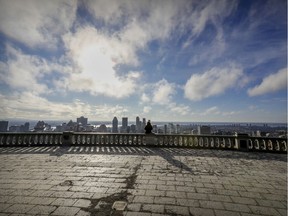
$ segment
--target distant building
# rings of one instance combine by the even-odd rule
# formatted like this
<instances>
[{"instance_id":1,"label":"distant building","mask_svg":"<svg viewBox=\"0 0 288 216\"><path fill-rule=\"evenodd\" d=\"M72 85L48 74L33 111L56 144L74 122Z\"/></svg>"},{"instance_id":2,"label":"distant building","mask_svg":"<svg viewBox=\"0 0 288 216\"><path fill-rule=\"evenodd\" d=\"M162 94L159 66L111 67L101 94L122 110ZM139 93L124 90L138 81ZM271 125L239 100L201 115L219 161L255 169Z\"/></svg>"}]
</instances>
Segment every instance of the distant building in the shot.
<instances>
[{"instance_id":1,"label":"distant building","mask_svg":"<svg viewBox=\"0 0 288 216\"><path fill-rule=\"evenodd\" d=\"M136 133L136 125L132 124L130 127L130 133Z\"/></svg>"},{"instance_id":2,"label":"distant building","mask_svg":"<svg viewBox=\"0 0 288 216\"><path fill-rule=\"evenodd\" d=\"M38 121L36 125L34 127L34 131L37 132L43 132L45 128L47 125L44 121Z\"/></svg>"},{"instance_id":3,"label":"distant building","mask_svg":"<svg viewBox=\"0 0 288 216\"><path fill-rule=\"evenodd\" d=\"M173 123L169 123L168 126L168 133L171 134L175 134L176 131L175 126Z\"/></svg>"},{"instance_id":4,"label":"distant building","mask_svg":"<svg viewBox=\"0 0 288 216\"><path fill-rule=\"evenodd\" d=\"M86 118L83 116L79 117L81 118L77 118L77 122L78 124L82 124L82 126L86 126L88 123L88 118Z\"/></svg>"},{"instance_id":5,"label":"distant building","mask_svg":"<svg viewBox=\"0 0 288 216\"><path fill-rule=\"evenodd\" d=\"M181 134L182 132L181 126L178 124L176 126L176 134Z\"/></svg>"},{"instance_id":6,"label":"distant building","mask_svg":"<svg viewBox=\"0 0 288 216\"><path fill-rule=\"evenodd\" d=\"M153 125L153 133L158 133L158 129L157 125Z\"/></svg>"},{"instance_id":7,"label":"distant building","mask_svg":"<svg viewBox=\"0 0 288 216\"><path fill-rule=\"evenodd\" d=\"M7 132L8 125L8 121L0 121L0 132Z\"/></svg>"},{"instance_id":8,"label":"distant building","mask_svg":"<svg viewBox=\"0 0 288 216\"><path fill-rule=\"evenodd\" d=\"M138 115L136 118L136 129L137 133L140 133L141 132L142 122L141 123L140 119Z\"/></svg>"},{"instance_id":9,"label":"distant building","mask_svg":"<svg viewBox=\"0 0 288 216\"><path fill-rule=\"evenodd\" d=\"M118 133L118 121L117 117L114 117L112 121L112 133Z\"/></svg>"},{"instance_id":10,"label":"distant building","mask_svg":"<svg viewBox=\"0 0 288 216\"><path fill-rule=\"evenodd\" d=\"M98 129L97 131L100 132L107 132L107 128L105 124L101 124Z\"/></svg>"},{"instance_id":11,"label":"distant building","mask_svg":"<svg viewBox=\"0 0 288 216\"><path fill-rule=\"evenodd\" d=\"M143 118L142 124L142 128L141 128L144 133L144 129L146 125L146 118Z\"/></svg>"},{"instance_id":12,"label":"distant building","mask_svg":"<svg viewBox=\"0 0 288 216\"><path fill-rule=\"evenodd\" d=\"M201 135L210 135L211 133L211 127L209 126L198 126L198 134Z\"/></svg>"},{"instance_id":13,"label":"distant building","mask_svg":"<svg viewBox=\"0 0 288 216\"><path fill-rule=\"evenodd\" d=\"M30 127L30 123L28 122L26 122L23 126L23 130L21 131L26 132L28 132L30 128L28 127Z\"/></svg>"},{"instance_id":14,"label":"distant building","mask_svg":"<svg viewBox=\"0 0 288 216\"><path fill-rule=\"evenodd\" d=\"M167 125L165 123L164 128L164 129L163 133L166 134L168 133Z\"/></svg>"},{"instance_id":15,"label":"distant building","mask_svg":"<svg viewBox=\"0 0 288 216\"><path fill-rule=\"evenodd\" d=\"M20 130L20 126L14 125L9 127L9 132L22 132Z\"/></svg>"},{"instance_id":16,"label":"distant building","mask_svg":"<svg viewBox=\"0 0 288 216\"><path fill-rule=\"evenodd\" d=\"M123 117L122 120L122 125L121 132L123 133L127 133L128 131L128 117Z\"/></svg>"}]
</instances>

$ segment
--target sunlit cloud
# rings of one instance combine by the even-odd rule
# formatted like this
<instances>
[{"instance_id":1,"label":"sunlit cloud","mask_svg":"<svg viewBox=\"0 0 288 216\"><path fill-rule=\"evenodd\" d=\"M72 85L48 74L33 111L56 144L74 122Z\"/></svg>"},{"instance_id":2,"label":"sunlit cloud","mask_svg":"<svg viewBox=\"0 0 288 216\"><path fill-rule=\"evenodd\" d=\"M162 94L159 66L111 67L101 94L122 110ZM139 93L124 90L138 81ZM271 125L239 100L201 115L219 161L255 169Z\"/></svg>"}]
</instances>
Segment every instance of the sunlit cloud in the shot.
<instances>
[{"instance_id":1,"label":"sunlit cloud","mask_svg":"<svg viewBox=\"0 0 288 216\"><path fill-rule=\"evenodd\" d=\"M203 73L196 74L192 74L192 75L185 85L184 88L185 97L191 100L195 100L195 101L199 100L224 93L227 90L240 84L241 80L244 74L242 69L233 65L225 68L213 68Z\"/></svg>"},{"instance_id":2,"label":"sunlit cloud","mask_svg":"<svg viewBox=\"0 0 288 216\"><path fill-rule=\"evenodd\" d=\"M72 25L76 17L77 1L75 0L68 1L60 0L54 2L50 1L43 1L25 0L25 4L22 0L8 1L2 0L0 3L0 31L9 37L33 48L39 47L51 49L55 49L60 42L59 37L63 33L67 32Z\"/></svg>"},{"instance_id":3,"label":"sunlit cloud","mask_svg":"<svg viewBox=\"0 0 288 216\"><path fill-rule=\"evenodd\" d=\"M255 96L272 93L275 92L285 89L287 89L287 68L283 68L276 73L270 75L264 78L260 84L252 88L248 89L248 95L251 96Z\"/></svg>"}]
</instances>

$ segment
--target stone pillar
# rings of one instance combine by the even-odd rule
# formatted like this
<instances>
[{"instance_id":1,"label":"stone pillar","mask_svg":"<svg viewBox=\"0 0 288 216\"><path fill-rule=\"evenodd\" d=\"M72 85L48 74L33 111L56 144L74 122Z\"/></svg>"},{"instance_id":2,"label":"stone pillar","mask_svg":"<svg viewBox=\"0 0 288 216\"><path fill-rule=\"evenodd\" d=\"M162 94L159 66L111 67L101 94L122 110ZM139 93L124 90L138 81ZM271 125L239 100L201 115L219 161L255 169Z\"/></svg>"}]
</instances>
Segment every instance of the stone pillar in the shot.
<instances>
[{"instance_id":1,"label":"stone pillar","mask_svg":"<svg viewBox=\"0 0 288 216\"><path fill-rule=\"evenodd\" d=\"M72 145L72 140L73 132L69 131L65 131L64 133L63 131L62 138L62 146L68 146Z\"/></svg>"},{"instance_id":2,"label":"stone pillar","mask_svg":"<svg viewBox=\"0 0 288 216\"><path fill-rule=\"evenodd\" d=\"M249 149L248 143L249 139L249 135L244 133L235 133L235 139L236 149L240 150L241 151L248 151Z\"/></svg>"},{"instance_id":3,"label":"stone pillar","mask_svg":"<svg viewBox=\"0 0 288 216\"><path fill-rule=\"evenodd\" d=\"M151 133L152 134L146 134L145 137L145 142L146 146L157 146L157 139L156 135Z\"/></svg>"}]
</instances>

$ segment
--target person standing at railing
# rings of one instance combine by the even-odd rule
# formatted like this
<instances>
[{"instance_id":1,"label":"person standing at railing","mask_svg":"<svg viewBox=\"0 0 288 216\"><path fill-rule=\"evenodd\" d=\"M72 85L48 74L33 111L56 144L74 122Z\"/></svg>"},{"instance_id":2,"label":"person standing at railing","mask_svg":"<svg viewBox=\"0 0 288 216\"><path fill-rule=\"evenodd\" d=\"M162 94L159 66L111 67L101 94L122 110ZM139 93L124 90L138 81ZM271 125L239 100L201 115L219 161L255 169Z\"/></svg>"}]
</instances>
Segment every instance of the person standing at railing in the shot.
<instances>
[{"instance_id":1,"label":"person standing at railing","mask_svg":"<svg viewBox=\"0 0 288 216\"><path fill-rule=\"evenodd\" d=\"M145 129L145 134L151 134L153 129L152 125L151 124L150 120L148 120L147 124L144 129Z\"/></svg>"}]
</instances>

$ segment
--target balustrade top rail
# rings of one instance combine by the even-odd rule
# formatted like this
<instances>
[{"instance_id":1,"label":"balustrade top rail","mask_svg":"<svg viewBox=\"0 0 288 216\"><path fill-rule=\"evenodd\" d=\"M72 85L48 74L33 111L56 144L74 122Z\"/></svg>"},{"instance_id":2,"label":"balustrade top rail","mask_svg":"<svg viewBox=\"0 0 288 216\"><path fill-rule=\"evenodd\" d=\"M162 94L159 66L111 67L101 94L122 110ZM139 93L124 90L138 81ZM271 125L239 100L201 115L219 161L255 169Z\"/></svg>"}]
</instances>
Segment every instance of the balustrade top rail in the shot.
<instances>
[{"instance_id":1,"label":"balustrade top rail","mask_svg":"<svg viewBox=\"0 0 288 216\"><path fill-rule=\"evenodd\" d=\"M82 132L34 132L18 133L4 132L0 134L0 147L22 146L57 145L61 146L68 145L94 145L127 146L144 146L167 147L205 148L238 150L272 152L287 153L287 138L253 137L242 135L199 135L177 134L165 134L149 135L133 133L104 133Z\"/></svg>"}]
</instances>

